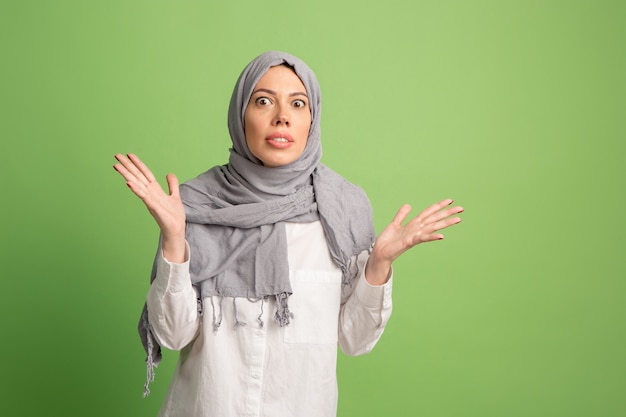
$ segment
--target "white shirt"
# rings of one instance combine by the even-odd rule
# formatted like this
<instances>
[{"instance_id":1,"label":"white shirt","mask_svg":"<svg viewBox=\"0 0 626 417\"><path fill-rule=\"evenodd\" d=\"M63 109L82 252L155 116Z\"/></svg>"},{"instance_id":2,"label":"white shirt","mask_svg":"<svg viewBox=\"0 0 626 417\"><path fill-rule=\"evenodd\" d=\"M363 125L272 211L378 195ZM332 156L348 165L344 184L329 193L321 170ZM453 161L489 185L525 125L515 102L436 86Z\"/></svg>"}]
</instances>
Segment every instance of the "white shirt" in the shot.
<instances>
[{"instance_id":1,"label":"white shirt","mask_svg":"<svg viewBox=\"0 0 626 417\"><path fill-rule=\"evenodd\" d=\"M275 303L273 298L256 302L243 298L208 298L203 301L204 310L201 316L197 313L197 295L191 284L188 259L194 252L187 254L185 264L170 263L162 257L158 262L156 277L147 296L149 318L155 337L164 348L182 351L159 416L172 417L309 417L335 417L337 406L336 360L338 344L346 355L358 355L368 353L380 338L391 313L391 279L383 286L372 286L365 279L363 271L368 254L366 250L356 258L361 275L351 286L341 289L342 273L331 259L321 223L314 222L305 224L287 223L286 228L291 282L293 293L289 298L289 309L294 315L288 326L281 327L274 321ZM221 314L223 319L217 332L213 328L213 317ZM247 325L235 326L235 317ZM259 315L265 325L258 322Z\"/></svg>"}]
</instances>

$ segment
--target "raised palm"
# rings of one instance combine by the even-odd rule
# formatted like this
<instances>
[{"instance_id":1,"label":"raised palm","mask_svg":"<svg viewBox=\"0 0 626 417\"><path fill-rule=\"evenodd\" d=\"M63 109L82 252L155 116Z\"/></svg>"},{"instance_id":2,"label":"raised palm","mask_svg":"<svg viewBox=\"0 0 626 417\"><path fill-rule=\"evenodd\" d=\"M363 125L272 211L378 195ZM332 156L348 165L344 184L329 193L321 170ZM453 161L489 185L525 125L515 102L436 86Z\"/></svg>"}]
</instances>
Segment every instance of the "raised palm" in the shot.
<instances>
[{"instance_id":1,"label":"raised palm","mask_svg":"<svg viewBox=\"0 0 626 417\"><path fill-rule=\"evenodd\" d=\"M134 154L123 155L115 154L118 163L114 165L114 169L125 179L128 186L134 194L142 200L157 223L164 238L184 238L185 226L185 211L180 197L178 180L174 174L168 174L166 178L169 190L169 195L164 191L148 167Z\"/></svg>"}]
</instances>

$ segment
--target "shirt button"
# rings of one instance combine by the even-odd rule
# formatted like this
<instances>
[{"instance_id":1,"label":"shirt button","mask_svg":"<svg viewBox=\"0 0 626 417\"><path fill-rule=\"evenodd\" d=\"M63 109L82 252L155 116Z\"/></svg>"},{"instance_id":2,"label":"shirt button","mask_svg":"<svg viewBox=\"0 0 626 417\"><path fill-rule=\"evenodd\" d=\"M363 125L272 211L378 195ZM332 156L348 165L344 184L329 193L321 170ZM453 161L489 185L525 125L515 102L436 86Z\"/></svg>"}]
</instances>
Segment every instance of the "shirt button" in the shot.
<instances>
[{"instance_id":1,"label":"shirt button","mask_svg":"<svg viewBox=\"0 0 626 417\"><path fill-rule=\"evenodd\" d=\"M251 376L254 380L258 380L259 379L259 375L257 374L252 374Z\"/></svg>"}]
</instances>

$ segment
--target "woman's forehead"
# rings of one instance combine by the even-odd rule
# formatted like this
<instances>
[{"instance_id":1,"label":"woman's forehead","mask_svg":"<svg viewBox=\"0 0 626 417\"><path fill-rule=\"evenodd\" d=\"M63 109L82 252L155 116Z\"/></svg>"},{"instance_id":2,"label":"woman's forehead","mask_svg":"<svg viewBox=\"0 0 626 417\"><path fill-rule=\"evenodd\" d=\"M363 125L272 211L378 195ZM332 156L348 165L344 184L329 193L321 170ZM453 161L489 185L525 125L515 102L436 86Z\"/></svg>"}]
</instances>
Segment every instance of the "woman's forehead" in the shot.
<instances>
[{"instance_id":1,"label":"woman's forehead","mask_svg":"<svg viewBox=\"0 0 626 417\"><path fill-rule=\"evenodd\" d=\"M255 91L261 88L265 89L265 88L273 90L288 90L289 93L298 92L306 93L306 87L303 81L297 74L293 68L287 65L277 65L269 68L260 78L253 89Z\"/></svg>"}]
</instances>

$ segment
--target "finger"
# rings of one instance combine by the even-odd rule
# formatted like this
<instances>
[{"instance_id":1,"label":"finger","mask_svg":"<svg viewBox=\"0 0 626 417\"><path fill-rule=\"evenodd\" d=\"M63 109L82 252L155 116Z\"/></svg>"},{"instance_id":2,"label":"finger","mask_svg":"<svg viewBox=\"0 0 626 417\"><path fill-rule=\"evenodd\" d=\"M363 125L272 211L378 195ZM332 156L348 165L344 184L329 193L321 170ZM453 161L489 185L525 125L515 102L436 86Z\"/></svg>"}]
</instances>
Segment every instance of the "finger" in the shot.
<instances>
[{"instance_id":1,"label":"finger","mask_svg":"<svg viewBox=\"0 0 626 417\"><path fill-rule=\"evenodd\" d=\"M419 237L419 241L415 242L415 244L428 242L442 240L444 239L444 235L439 233L432 233L430 234L424 235Z\"/></svg>"},{"instance_id":2,"label":"finger","mask_svg":"<svg viewBox=\"0 0 626 417\"><path fill-rule=\"evenodd\" d=\"M179 183L177 178L176 175L172 174L168 174L166 177L170 196L177 198L181 197L180 196L179 191Z\"/></svg>"},{"instance_id":3,"label":"finger","mask_svg":"<svg viewBox=\"0 0 626 417\"><path fill-rule=\"evenodd\" d=\"M144 185L135 181L127 181L126 183L130 190L145 203L146 203L147 194L146 189Z\"/></svg>"},{"instance_id":4,"label":"finger","mask_svg":"<svg viewBox=\"0 0 626 417\"><path fill-rule=\"evenodd\" d=\"M439 221L432 224L428 227L426 229L427 234L431 234L434 232L439 231L459 223L461 222L461 218L459 217L454 217L452 218L448 218L444 220Z\"/></svg>"},{"instance_id":5,"label":"finger","mask_svg":"<svg viewBox=\"0 0 626 417\"><path fill-rule=\"evenodd\" d=\"M438 211L434 213L429 217L424 220L425 224L429 223L433 223L449 217L463 212L464 208L460 206L455 206L444 210Z\"/></svg>"},{"instance_id":6,"label":"finger","mask_svg":"<svg viewBox=\"0 0 626 417\"><path fill-rule=\"evenodd\" d=\"M133 166L133 163L127 159L124 155L118 154L114 157L120 162L112 167L125 179L127 185L133 193L141 199L145 201L146 193L146 184L142 181L134 174L127 169L127 166Z\"/></svg>"},{"instance_id":7,"label":"finger","mask_svg":"<svg viewBox=\"0 0 626 417\"><path fill-rule=\"evenodd\" d=\"M128 180L133 180L141 184L147 185L149 182L147 178L141 172L137 167L134 162L127 157L121 154L116 154L115 157L119 163L124 169L127 174L125 177Z\"/></svg>"},{"instance_id":8,"label":"finger","mask_svg":"<svg viewBox=\"0 0 626 417\"><path fill-rule=\"evenodd\" d=\"M453 203L453 199L445 199L428 207L420 213L417 217L418 218L423 221L424 220L440 210L445 207Z\"/></svg>"},{"instance_id":9,"label":"finger","mask_svg":"<svg viewBox=\"0 0 626 417\"><path fill-rule=\"evenodd\" d=\"M398 211L394 217L392 221L392 224L399 226L403 223L402 222L406 219L411 210L411 206L407 204L404 204Z\"/></svg>"},{"instance_id":10,"label":"finger","mask_svg":"<svg viewBox=\"0 0 626 417\"><path fill-rule=\"evenodd\" d=\"M409 243L409 247L413 247L419 244L438 240L442 240L444 237L442 233L436 233L436 230L431 230L427 231L422 229L421 233L418 233L412 236Z\"/></svg>"},{"instance_id":11,"label":"finger","mask_svg":"<svg viewBox=\"0 0 626 417\"><path fill-rule=\"evenodd\" d=\"M149 182L156 182L156 179L151 171L135 154L129 153L128 156L129 158L139 170L146 178Z\"/></svg>"},{"instance_id":12,"label":"finger","mask_svg":"<svg viewBox=\"0 0 626 417\"><path fill-rule=\"evenodd\" d=\"M135 176L126 169L122 163L120 163L113 165L113 167L128 183L130 181L137 182L137 180Z\"/></svg>"}]
</instances>

